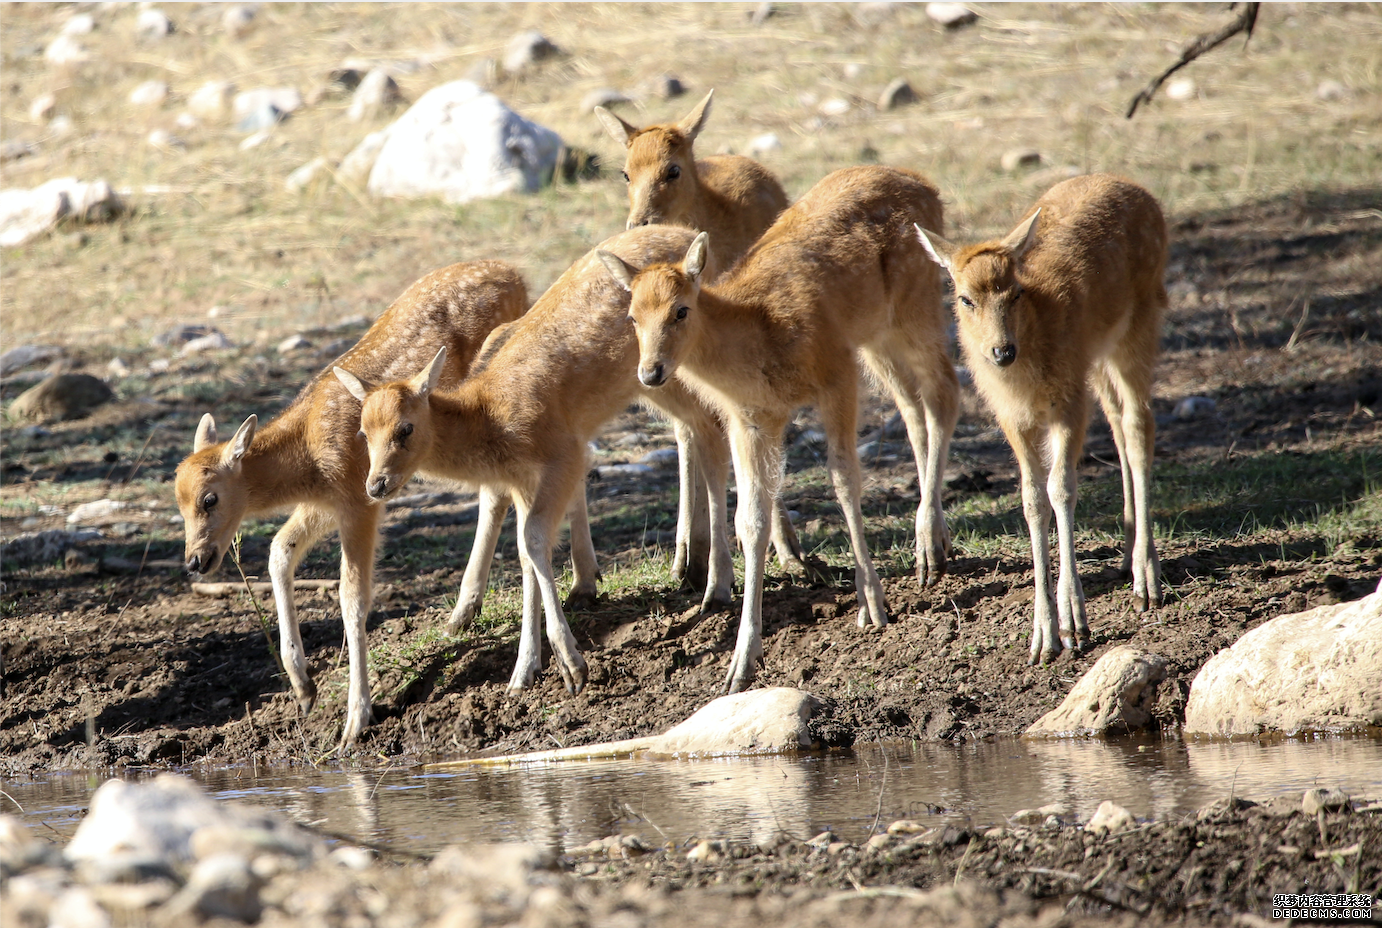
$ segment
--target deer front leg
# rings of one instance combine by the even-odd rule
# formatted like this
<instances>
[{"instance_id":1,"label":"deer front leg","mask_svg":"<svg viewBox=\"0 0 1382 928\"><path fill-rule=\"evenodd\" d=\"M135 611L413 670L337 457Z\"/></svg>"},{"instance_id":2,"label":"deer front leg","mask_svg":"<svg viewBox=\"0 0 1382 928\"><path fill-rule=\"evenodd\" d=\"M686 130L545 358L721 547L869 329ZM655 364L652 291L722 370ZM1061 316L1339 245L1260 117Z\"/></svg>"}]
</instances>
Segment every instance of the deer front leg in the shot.
<instances>
[{"instance_id":1,"label":"deer front leg","mask_svg":"<svg viewBox=\"0 0 1382 928\"><path fill-rule=\"evenodd\" d=\"M1075 650L1088 645L1091 637L1086 619L1085 600L1076 562L1074 515L1076 500L1076 460L1083 445L1084 429L1078 424L1073 427L1057 422L1048 433L1048 446L1053 466L1048 476L1046 491L1055 517L1060 558L1056 597L1061 643L1064 648ZM1083 423L1083 418L1076 418L1077 423Z\"/></svg>"},{"instance_id":2,"label":"deer front leg","mask_svg":"<svg viewBox=\"0 0 1382 928\"><path fill-rule=\"evenodd\" d=\"M768 524L774 499L772 479L776 462L766 428L752 424L735 422L729 429L739 496L736 517L736 528L744 552L745 570L743 606L735 649L726 678L725 693L737 693L750 686L763 659L762 624L762 603L769 532ZM780 439L782 429L780 424L771 434Z\"/></svg>"},{"instance_id":3,"label":"deer front leg","mask_svg":"<svg viewBox=\"0 0 1382 928\"><path fill-rule=\"evenodd\" d=\"M587 663L581 655L564 615L551 565L552 537L557 521L553 514L561 511L553 502L569 495L569 487L564 494L553 487L542 487L535 505L531 509L519 504L519 541L528 559L546 617L547 638L553 649L553 660L561 674L568 693L577 694L585 687L588 676Z\"/></svg>"},{"instance_id":4,"label":"deer front leg","mask_svg":"<svg viewBox=\"0 0 1382 928\"><path fill-rule=\"evenodd\" d=\"M504 517L510 504L509 494L498 489L486 486L480 489L478 505L478 518L474 540L457 601L446 627L446 633L453 636L469 626L481 611L494 556Z\"/></svg>"},{"instance_id":5,"label":"deer front leg","mask_svg":"<svg viewBox=\"0 0 1382 928\"><path fill-rule=\"evenodd\" d=\"M870 557L862 512L862 477L856 448L857 398L853 385L858 381L851 366L849 378L844 378L836 388L828 392L828 405L823 405L821 411L828 442L827 461L836 495L843 511L856 565L856 589L859 606L858 624L860 628L871 626L882 628L889 620L883 587Z\"/></svg>"},{"instance_id":6,"label":"deer front leg","mask_svg":"<svg viewBox=\"0 0 1382 928\"><path fill-rule=\"evenodd\" d=\"M564 604L566 609L581 609L593 606L597 598L600 573L591 535L588 512L585 480L583 475L567 509L570 529L570 546L573 571L573 586Z\"/></svg>"},{"instance_id":7,"label":"deer front leg","mask_svg":"<svg viewBox=\"0 0 1382 928\"><path fill-rule=\"evenodd\" d=\"M1034 586L1034 618L1029 664L1053 660L1061 649L1056 609L1051 589L1049 535L1051 511L1046 492L1047 468L1036 442L1036 430L1021 432L1014 430L1007 433L1020 467L1023 513L1028 526L1033 558Z\"/></svg>"},{"instance_id":8,"label":"deer front leg","mask_svg":"<svg viewBox=\"0 0 1382 928\"><path fill-rule=\"evenodd\" d=\"M298 505L271 542L269 569L278 618L280 659L301 712L307 715L315 705L317 690L306 669L305 654L295 607L294 588L294 572L307 551L326 533L334 521L330 513L305 505Z\"/></svg>"},{"instance_id":9,"label":"deer front leg","mask_svg":"<svg viewBox=\"0 0 1382 928\"><path fill-rule=\"evenodd\" d=\"M380 506L372 505L342 520L340 527L342 554L340 593L349 664L349 679L346 720L341 738L341 748L352 747L366 727L372 723L372 705L369 680L366 623L372 601L372 574Z\"/></svg>"},{"instance_id":10,"label":"deer front leg","mask_svg":"<svg viewBox=\"0 0 1382 928\"><path fill-rule=\"evenodd\" d=\"M508 687L512 691L526 689L533 684L541 668L541 617L542 603L535 575L524 545L521 540L522 532L520 527L519 553L523 584L522 621L518 653Z\"/></svg>"},{"instance_id":11,"label":"deer front leg","mask_svg":"<svg viewBox=\"0 0 1382 928\"><path fill-rule=\"evenodd\" d=\"M679 486L676 544L672 571L674 578L682 583L685 588L705 590L709 582L712 531L708 503L702 487L702 478L705 470L700 458L701 450L691 425L674 418L673 424L678 450Z\"/></svg>"},{"instance_id":12,"label":"deer front leg","mask_svg":"<svg viewBox=\"0 0 1382 928\"><path fill-rule=\"evenodd\" d=\"M697 476L702 482L698 495L706 504L706 523L709 534L709 545L706 561L707 571L700 611L704 615L729 605L732 601L734 572L728 529L727 488L730 451L723 428L711 416L702 416L690 427L688 446L697 465Z\"/></svg>"}]
</instances>

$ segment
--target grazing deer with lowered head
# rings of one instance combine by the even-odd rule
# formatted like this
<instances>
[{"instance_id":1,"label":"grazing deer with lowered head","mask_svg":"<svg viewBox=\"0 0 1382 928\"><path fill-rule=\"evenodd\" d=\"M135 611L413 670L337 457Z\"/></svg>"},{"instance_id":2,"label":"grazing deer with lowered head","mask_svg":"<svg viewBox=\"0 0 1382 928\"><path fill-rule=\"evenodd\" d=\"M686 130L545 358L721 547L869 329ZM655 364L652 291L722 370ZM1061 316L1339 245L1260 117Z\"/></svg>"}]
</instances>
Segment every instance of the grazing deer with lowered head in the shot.
<instances>
[{"instance_id":1,"label":"grazing deer with lowered head","mask_svg":"<svg viewBox=\"0 0 1382 928\"><path fill-rule=\"evenodd\" d=\"M717 266L725 271L736 262L789 205L787 195L773 174L753 159L737 155L717 155L697 160L692 146L709 117L713 89L689 114L677 123L637 128L602 106L594 110L612 138L627 148L624 176L628 185L629 212L626 229L657 223L676 225L710 233ZM783 503L776 502L771 537L781 565L792 573L805 573L804 553ZM702 544L706 536L702 523L708 512L689 491L697 485L697 464L681 456L682 513L693 515ZM693 573L706 557L703 547L687 549L679 544L673 573L680 578L691 567L693 585L698 583Z\"/></svg>"},{"instance_id":2,"label":"grazing deer with lowered head","mask_svg":"<svg viewBox=\"0 0 1382 928\"><path fill-rule=\"evenodd\" d=\"M363 491L369 455L355 439L359 426L359 404L327 370L308 383L289 407L261 429L252 414L228 441L218 443L214 419L208 413L197 429L193 452L177 469L175 490L186 533L186 567L195 576L216 571L245 517L292 508L292 514L272 540L269 568L277 607L283 665L300 708L309 712L316 700L316 688L308 674L293 598L293 573L307 551L334 526L339 530L342 552L340 600L350 659L349 697L342 745L352 745L370 721L371 709L364 631L372 594L371 580L382 507ZM410 286L339 361L380 379L412 372L442 346L448 347L449 362L440 373L442 383L458 383L492 327L520 316L527 306L526 287L515 268L494 260L453 265L429 274ZM507 500L482 493L474 556L467 568L453 620L478 610ZM573 522L573 559L589 596L595 593L594 557L587 528Z\"/></svg>"},{"instance_id":3,"label":"grazing deer with lowered head","mask_svg":"<svg viewBox=\"0 0 1382 928\"><path fill-rule=\"evenodd\" d=\"M703 285L708 236L702 232L681 261L635 266L616 255L601 255L613 276L629 289L639 348L638 378L648 387L665 389L684 384L719 408L728 423L739 496L736 524L745 553L744 603L736 648L726 680L727 690L737 692L751 683L762 656L761 619L767 520L782 477L781 441L787 421L800 405L817 406L828 438L828 466L845 515L855 557L860 626L887 624L883 587L869 557L861 508L861 479L856 429L860 358L894 396L906 424L919 472L921 499L916 518L917 577L925 585L943 575L951 541L941 508L943 466L958 413L958 383L948 355L948 340L940 296L940 275L910 231L912 220L942 223L942 206L934 188L914 172L881 167L855 167L829 174L773 224L742 260L713 286Z\"/></svg>"},{"instance_id":4,"label":"grazing deer with lowered head","mask_svg":"<svg viewBox=\"0 0 1382 928\"><path fill-rule=\"evenodd\" d=\"M465 380L446 393L437 388L444 352L412 379L375 386L341 366L334 373L361 402L360 427L369 450L369 469L361 485L371 500L385 500L418 471L485 485L512 496L517 510L524 585L523 621L517 660L509 685L512 690L530 687L540 670L542 614L558 668L570 693L582 690L588 671L564 616L551 566L551 549L558 520L586 472L586 445L599 428L634 401L643 398L688 427L706 472L712 539L704 607L730 601L733 575L726 516L727 448L723 429L713 412L685 389L650 391L638 382L638 347L628 320L628 296L608 275L593 251L571 266L516 324L510 327ZM668 260L685 252L696 233L668 226L650 226L622 232L599 247L639 263Z\"/></svg>"},{"instance_id":5,"label":"grazing deer with lowered head","mask_svg":"<svg viewBox=\"0 0 1382 928\"><path fill-rule=\"evenodd\" d=\"M1089 642L1084 595L1075 564L1074 527L1076 468L1084 442L1092 384L1108 420L1120 459L1124 500L1125 570L1131 567L1134 599L1140 611L1161 604L1160 571L1148 511L1155 425L1150 405L1152 376L1158 352L1161 319L1168 302L1162 280L1167 256L1167 228L1157 201L1144 189L1109 174L1095 174L1062 181L1039 199L1031 212L1003 239L966 247L950 244L921 222L917 227L922 243L954 279L960 342L976 386L994 412L1017 457L1021 472L1023 506L1033 549L1036 594L1031 663ZM1059 576L1053 600L1050 579L1049 529L1054 509L1060 555Z\"/></svg>"}]
</instances>

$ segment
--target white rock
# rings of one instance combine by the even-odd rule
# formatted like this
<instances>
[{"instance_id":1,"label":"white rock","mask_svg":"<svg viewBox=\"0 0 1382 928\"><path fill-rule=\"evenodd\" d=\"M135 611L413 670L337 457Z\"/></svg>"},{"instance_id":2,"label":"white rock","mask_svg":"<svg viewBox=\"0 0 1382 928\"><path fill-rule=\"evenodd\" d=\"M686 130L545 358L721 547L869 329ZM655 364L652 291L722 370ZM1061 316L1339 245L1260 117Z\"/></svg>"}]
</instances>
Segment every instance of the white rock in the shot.
<instances>
[{"instance_id":1,"label":"white rock","mask_svg":"<svg viewBox=\"0 0 1382 928\"><path fill-rule=\"evenodd\" d=\"M836 117L843 116L851 110L851 103L843 98L836 97L827 100L820 104L817 111L822 115L828 117Z\"/></svg>"},{"instance_id":2,"label":"white rock","mask_svg":"<svg viewBox=\"0 0 1382 928\"><path fill-rule=\"evenodd\" d=\"M135 30L137 36L146 39L162 39L173 32L173 25L169 18L162 10L152 7L141 10L136 21Z\"/></svg>"},{"instance_id":3,"label":"white rock","mask_svg":"<svg viewBox=\"0 0 1382 928\"><path fill-rule=\"evenodd\" d=\"M1192 684L1185 715L1185 732L1218 736L1251 735L1266 731L1293 733L1314 730L1351 730L1382 724L1382 595L1380 591L1352 603L1325 605L1304 612L1277 617L1244 634L1234 645L1219 652L1202 667Z\"/></svg>"},{"instance_id":4,"label":"white rock","mask_svg":"<svg viewBox=\"0 0 1382 928\"><path fill-rule=\"evenodd\" d=\"M503 67L509 74L517 74L537 62L554 56L559 53L558 47L539 32L531 30L516 34L508 43L503 58Z\"/></svg>"},{"instance_id":5,"label":"white rock","mask_svg":"<svg viewBox=\"0 0 1382 928\"><path fill-rule=\"evenodd\" d=\"M64 36L75 36L89 34L94 31L96 26L94 18L90 13L80 13L70 17L60 30L60 34Z\"/></svg>"},{"instance_id":6,"label":"white rock","mask_svg":"<svg viewBox=\"0 0 1382 928\"><path fill-rule=\"evenodd\" d=\"M90 52L80 43L68 35L60 35L46 46L44 54L45 60L54 65L62 65L82 63L90 60Z\"/></svg>"},{"instance_id":7,"label":"white rock","mask_svg":"<svg viewBox=\"0 0 1382 928\"><path fill-rule=\"evenodd\" d=\"M79 505L73 509L66 519L68 525L104 521L116 513L130 508L128 503L122 501L107 499L102 499Z\"/></svg>"},{"instance_id":8,"label":"white rock","mask_svg":"<svg viewBox=\"0 0 1382 928\"><path fill-rule=\"evenodd\" d=\"M337 169L337 176L348 182L360 184L366 182L387 136L387 130L379 130L368 135L353 149L345 157Z\"/></svg>"},{"instance_id":9,"label":"white rock","mask_svg":"<svg viewBox=\"0 0 1382 928\"><path fill-rule=\"evenodd\" d=\"M1104 800L1085 826L1085 830L1095 834L1115 834L1133 829L1136 825L1136 821L1133 815L1126 809L1108 800Z\"/></svg>"},{"instance_id":10,"label":"white rock","mask_svg":"<svg viewBox=\"0 0 1382 928\"><path fill-rule=\"evenodd\" d=\"M1349 798L1346 792L1340 789L1313 788L1304 793L1302 799L1302 811L1313 816L1322 810L1329 811L1347 808L1349 804Z\"/></svg>"},{"instance_id":11,"label":"white rock","mask_svg":"<svg viewBox=\"0 0 1382 928\"><path fill-rule=\"evenodd\" d=\"M258 4L252 5L238 5L227 8L222 15L222 27L225 32L233 37L240 38L247 34L252 29L254 20L258 9Z\"/></svg>"},{"instance_id":12,"label":"white rock","mask_svg":"<svg viewBox=\"0 0 1382 928\"><path fill-rule=\"evenodd\" d=\"M60 138L68 135L72 132L74 127L71 118L65 114L59 114L52 119L48 127L50 134L54 137Z\"/></svg>"},{"instance_id":13,"label":"white rock","mask_svg":"<svg viewBox=\"0 0 1382 928\"><path fill-rule=\"evenodd\" d=\"M926 15L932 20L948 28L958 28L976 21L977 15L962 3L944 2L933 2L926 5Z\"/></svg>"},{"instance_id":14,"label":"white rock","mask_svg":"<svg viewBox=\"0 0 1382 928\"><path fill-rule=\"evenodd\" d=\"M580 111L584 113L593 112L596 107L611 107L632 102L628 96L617 90L607 87L603 87L591 91L584 95L580 104Z\"/></svg>"},{"instance_id":15,"label":"white rock","mask_svg":"<svg viewBox=\"0 0 1382 928\"><path fill-rule=\"evenodd\" d=\"M1197 89L1193 80L1189 78L1178 78L1169 82L1166 86L1165 93L1168 99L1180 101L1187 100L1195 96Z\"/></svg>"},{"instance_id":16,"label":"white rock","mask_svg":"<svg viewBox=\"0 0 1382 928\"><path fill-rule=\"evenodd\" d=\"M232 110L235 117L241 118L270 104L281 113L289 114L302 107L303 101L301 93L294 87L278 87L276 88L258 88L242 92L235 95L232 102Z\"/></svg>"},{"instance_id":17,"label":"white rock","mask_svg":"<svg viewBox=\"0 0 1382 928\"><path fill-rule=\"evenodd\" d=\"M655 468L675 467L678 461L678 450L672 447L654 449L648 452L638 462Z\"/></svg>"},{"instance_id":18,"label":"white rock","mask_svg":"<svg viewBox=\"0 0 1382 928\"><path fill-rule=\"evenodd\" d=\"M200 126L200 121L196 116L189 112L185 112L179 114L175 119L175 125L179 128L185 130L195 129Z\"/></svg>"},{"instance_id":19,"label":"white rock","mask_svg":"<svg viewBox=\"0 0 1382 928\"><path fill-rule=\"evenodd\" d=\"M48 914L48 928L109 928L112 924L110 917L98 904L88 888L80 886L70 886L58 896Z\"/></svg>"},{"instance_id":20,"label":"white rock","mask_svg":"<svg viewBox=\"0 0 1382 928\"><path fill-rule=\"evenodd\" d=\"M121 205L119 198L105 181L82 182L70 177L55 179L30 190L12 189L0 190L0 246L11 247L23 244L52 229L60 219L68 216L91 221L108 218L119 212Z\"/></svg>"},{"instance_id":21,"label":"white rock","mask_svg":"<svg viewBox=\"0 0 1382 928\"><path fill-rule=\"evenodd\" d=\"M1331 101L1346 98L1349 94L1349 88L1344 84L1336 80L1329 79L1321 82L1316 89L1316 98L1322 101Z\"/></svg>"},{"instance_id":22,"label":"white rock","mask_svg":"<svg viewBox=\"0 0 1382 928\"><path fill-rule=\"evenodd\" d=\"M374 68L367 73L356 88L346 117L352 121L359 121L378 116L386 111L401 99L400 89L393 77L384 68Z\"/></svg>"},{"instance_id":23,"label":"white rock","mask_svg":"<svg viewBox=\"0 0 1382 928\"><path fill-rule=\"evenodd\" d=\"M311 348L313 343L301 335L293 335L280 342L276 347L277 354L286 354Z\"/></svg>"},{"instance_id":24,"label":"white rock","mask_svg":"<svg viewBox=\"0 0 1382 928\"><path fill-rule=\"evenodd\" d=\"M325 176L329 173L329 163L325 157L320 156L301 166L289 174L285 181L285 188L291 192L300 192L310 186L317 178Z\"/></svg>"},{"instance_id":25,"label":"white rock","mask_svg":"<svg viewBox=\"0 0 1382 928\"><path fill-rule=\"evenodd\" d=\"M190 95L187 101L188 111L204 118L212 118L221 116L229 106L235 92L235 85L229 82L212 80L205 83Z\"/></svg>"},{"instance_id":26,"label":"white rock","mask_svg":"<svg viewBox=\"0 0 1382 928\"><path fill-rule=\"evenodd\" d=\"M247 151L262 145L272 137L272 131L267 129L262 131L256 132L246 137L238 146L239 151Z\"/></svg>"},{"instance_id":27,"label":"white rock","mask_svg":"<svg viewBox=\"0 0 1382 928\"><path fill-rule=\"evenodd\" d=\"M1024 825L1031 826L1043 824L1054 818L1059 821L1064 814L1064 807L1056 802L1036 808L1020 810L1012 815L1008 820L1015 825Z\"/></svg>"},{"instance_id":28,"label":"white rock","mask_svg":"<svg viewBox=\"0 0 1382 928\"><path fill-rule=\"evenodd\" d=\"M647 476L655 472L654 468L646 464L632 463L601 465L596 468L598 475L601 479L621 478Z\"/></svg>"},{"instance_id":29,"label":"white rock","mask_svg":"<svg viewBox=\"0 0 1382 928\"><path fill-rule=\"evenodd\" d=\"M170 89L165 82L156 80L149 80L141 83L132 90L128 98L130 103L137 106L154 106L161 105L167 98Z\"/></svg>"},{"instance_id":30,"label":"white rock","mask_svg":"<svg viewBox=\"0 0 1382 928\"><path fill-rule=\"evenodd\" d=\"M403 197L439 196L451 204L520 190L534 192L551 178L562 141L556 133L521 117L493 95L468 81L454 81L429 90L390 128L369 176L368 189L376 196Z\"/></svg>"},{"instance_id":31,"label":"white rock","mask_svg":"<svg viewBox=\"0 0 1382 928\"><path fill-rule=\"evenodd\" d=\"M9 350L0 355L0 377L4 377L36 364L46 363L62 355L62 349L56 346L40 345L22 345Z\"/></svg>"},{"instance_id":32,"label":"white rock","mask_svg":"<svg viewBox=\"0 0 1382 928\"><path fill-rule=\"evenodd\" d=\"M107 366L107 371L112 377L123 378L129 376L132 371L123 359L116 357L111 360Z\"/></svg>"},{"instance_id":33,"label":"white rock","mask_svg":"<svg viewBox=\"0 0 1382 928\"><path fill-rule=\"evenodd\" d=\"M1174 408L1173 415L1178 420L1187 421L1213 415L1216 410L1216 401L1212 398L1200 396L1189 396L1179 401Z\"/></svg>"},{"instance_id":34,"label":"white rock","mask_svg":"<svg viewBox=\"0 0 1382 928\"><path fill-rule=\"evenodd\" d=\"M1045 715L1026 730L1023 737L1098 735L1113 732L1120 733L1140 728L1148 723L1156 685L1164 679L1166 666L1164 658L1122 644L1106 652L1074 687L1060 706Z\"/></svg>"},{"instance_id":35,"label":"white rock","mask_svg":"<svg viewBox=\"0 0 1382 928\"><path fill-rule=\"evenodd\" d=\"M234 342L222 333L218 332L213 332L191 340L185 343L180 353L181 357L210 350L224 350L236 347Z\"/></svg>"},{"instance_id":36,"label":"white rock","mask_svg":"<svg viewBox=\"0 0 1382 928\"><path fill-rule=\"evenodd\" d=\"M778 136L770 132L757 136L749 142L749 153L754 156L760 156L775 151L781 150L783 146Z\"/></svg>"},{"instance_id":37,"label":"white rock","mask_svg":"<svg viewBox=\"0 0 1382 928\"><path fill-rule=\"evenodd\" d=\"M1000 165L1003 170L1010 173L1024 167L1029 167L1039 165L1043 159L1038 151L1031 149L1014 149L1006 152L1000 157Z\"/></svg>"},{"instance_id":38,"label":"white rock","mask_svg":"<svg viewBox=\"0 0 1382 928\"><path fill-rule=\"evenodd\" d=\"M369 869L373 866L375 859L374 853L367 849L362 847L346 845L336 848L330 852L327 858L329 862L353 871L361 872Z\"/></svg>"},{"instance_id":39,"label":"white rock","mask_svg":"<svg viewBox=\"0 0 1382 928\"><path fill-rule=\"evenodd\" d=\"M31 119L36 122L47 122L56 112L56 96L51 93L44 93L35 98L31 103L28 111Z\"/></svg>"},{"instance_id":40,"label":"white rock","mask_svg":"<svg viewBox=\"0 0 1382 928\"><path fill-rule=\"evenodd\" d=\"M160 129L151 130L146 142L152 147L163 149L186 149L186 143L182 138L173 135L166 130Z\"/></svg>"}]
</instances>

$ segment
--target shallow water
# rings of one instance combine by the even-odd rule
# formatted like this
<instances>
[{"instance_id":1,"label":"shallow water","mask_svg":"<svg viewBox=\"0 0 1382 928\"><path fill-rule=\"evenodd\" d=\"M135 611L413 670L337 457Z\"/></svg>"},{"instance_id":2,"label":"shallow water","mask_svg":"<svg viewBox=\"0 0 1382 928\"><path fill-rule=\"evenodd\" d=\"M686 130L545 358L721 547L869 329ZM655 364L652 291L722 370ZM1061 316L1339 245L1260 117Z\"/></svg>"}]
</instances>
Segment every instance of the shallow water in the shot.
<instances>
[{"instance_id":1,"label":"shallow water","mask_svg":"<svg viewBox=\"0 0 1382 928\"><path fill-rule=\"evenodd\" d=\"M1320 738L1272 742L1208 743L1150 740L1026 742L1010 740L965 745L893 743L860 746L853 751L801 756L682 760L637 758L498 768L329 770L225 768L185 770L217 796L263 804L331 833L416 852L429 852L457 842L528 841L566 852L613 833L636 834L652 845L695 837L748 841L781 831L803 840L830 828L845 841L863 841L878 820L881 828L897 818L975 826L998 824L1018 810L1057 802L1067 815L1086 820L1104 799L1113 799L1142 820L1182 815L1229 794L1256 800L1300 793L1314 786L1340 787L1356 798L1382 798L1382 738ZM46 780L0 783L7 812L22 806L22 816L38 834L70 837L105 774L71 774Z\"/></svg>"}]
</instances>

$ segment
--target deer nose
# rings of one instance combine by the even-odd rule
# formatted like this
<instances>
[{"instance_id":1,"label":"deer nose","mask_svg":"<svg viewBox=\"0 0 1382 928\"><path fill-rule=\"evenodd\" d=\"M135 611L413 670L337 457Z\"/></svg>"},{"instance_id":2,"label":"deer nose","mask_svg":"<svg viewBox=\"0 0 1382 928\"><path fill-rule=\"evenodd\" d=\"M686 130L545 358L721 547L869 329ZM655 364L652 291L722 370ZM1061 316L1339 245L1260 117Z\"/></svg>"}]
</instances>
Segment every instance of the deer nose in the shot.
<instances>
[{"instance_id":1,"label":"deer nose","mask_svg":"<svg viewBox=\"0 0 1382 928\"><path fill-rule=\"evenodd\" d=\"M199 574L203 572L204 565L208 567L215 562L215 549L212 548L206 552L206 558L204 562L200 555L194 555L188 558L185 565L188 572L194 574Z\"/></svg>"},{"instance_id":2,"label":"deer nose","mask_svg":"<svg viewBox=\"0 0 1382 928\"><path fill-rule=\"evenodd\" d=\"M639 379L645 386L652 387L661 386L667 380L664 364L659 362L649 367L639 369Z\"/></svg>"},{"instance_id":3,"label":"deer nose","mask_svg":"<svg viewBox=\"0 0 1382 928\"><path fill-rule=\"evenodd\" d=\"M388 479L383 476L378 476L369 481L367 489L370 496L376 499L382 498L386 494L388 487Z\"/></svg>"},{"instance_id":4,"label":"deer nose","mask_svg":"<svg viewBox=\"0 0 1382 928\"><path fill-rule=\"evenodd\" d=\"M1006 343L1000 346L996 346L991 349L993 363L999 367L1006 367L1013 363L1017 354L1017 347L1011 343Z\"/></svg>"}]
</instances>

